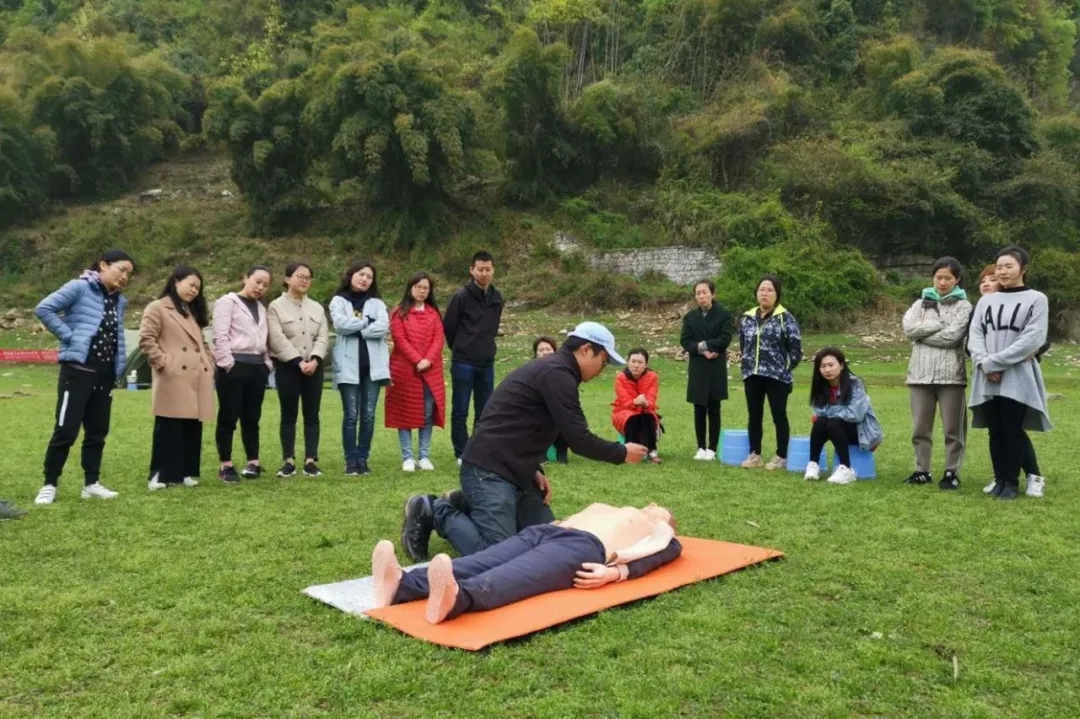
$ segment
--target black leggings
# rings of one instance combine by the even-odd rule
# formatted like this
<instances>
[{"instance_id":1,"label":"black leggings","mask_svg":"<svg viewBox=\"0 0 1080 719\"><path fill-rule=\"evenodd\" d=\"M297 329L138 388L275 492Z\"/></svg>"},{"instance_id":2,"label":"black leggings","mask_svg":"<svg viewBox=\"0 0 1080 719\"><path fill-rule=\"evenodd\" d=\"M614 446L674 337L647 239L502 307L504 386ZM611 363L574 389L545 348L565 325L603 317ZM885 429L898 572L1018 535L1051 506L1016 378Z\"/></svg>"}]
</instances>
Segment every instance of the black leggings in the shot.
<instances>
[{"instance_id":1,"label":"black leggings","mask_svg":"<svg viewBox=\"0 0 1080 719\"><path fill-rule=\"evenodd\" d=\"M694 405L695 417L695 429L698 447L716 451L719 442L721 416L719 400L712 400L706 405ZM708 441L706 445L706 429L708 429Z\"/></svg>"},{"instance_id":2,"label":"black leggings","mask_svg":"<svg viewBox=\"0 0 1080 719\"><path fill-rule=\"evenodd\" d=\"M310 377L302 373L298 366L286 363L275 362L275 376L281 413L280 426L280 441L284 460L295 459L296 427L301 402L303 407L305 459L312 459L317 461L320 437L320 410L324 380L324 372L321 364Z\"/></svg>"},{"instance_id":3,"label":"black leggings","mask_svg":"<svg viewBox=\"0 0 1080 719\"><path fill-rule=\"evenodd\" d=\"M1015 487L1019 486L1019 474L1030 449L1030 458L1034 460L1035 456L1034 450L1023 428L1028 406L1009 398L999 396L991 399L981 407L989 431L990 453L996 482Z\"/></svg>"},{"instance_id":4,"label":"black leggings","mask_svg":"<svg viewBox=\"0 0 1080 719\"><path fill-rule=\"evenodd\" d=\"M776 433L776 455L786 460L790 433L790 429L787 413L787 402L792 386L775 379L754 375L744 380L744 390L748 412L748 429L750 453L762 454L764 407L767 397Z\"/></svg>"},{"instance_id":5,"label":"black leggings","mask_svg":"<svg viewBox=\"0 0 1080 719\"><path fill-rule=\"evenodd\" d=\"M259 425L268 374L265 364L254 364L236 363L230 371L226 372L221 368L217 368L216 387L219 406L217 418L216 443L220 462L232 462L233 436L238 420L241 426L241 435L247 461L259 460Z\"/></svg>"},{"instance_id":6,"label":"black leggings","mask_svg":"<svg viewBox=\"0 0 1080 719\"><path fill-rule=\"evenodd\" d=\"M657 421L654 415L648 414L640 414L629 418L624 428L624 436L626 441L643 445L651 452L657 449Z\"/></svg>"},{"instance_id":7,"label":"black leggings","mask_svg":"<svg viewBox=\"0 0 1080 719\"><path fill-rule=\"evenodd\" d=\"M1022 471L1027 475L1041 476L1039 465L1035 451L1029 436L1024 432L1025 448L1022 465Z\"/></svg>"},{"instance_id":8,"label":"black leggings","mask_svg":"<svg viewBox=\"0 0 1080 719\"><path fill-rule=\"evenodd\" d=\"M810 461L817 462L827 441L831 441L834 446L838 463L851 468L850 446L858 444L857 425L837 418L818 417L812 428L810 438Z\"/></svg>"}]
</instances>

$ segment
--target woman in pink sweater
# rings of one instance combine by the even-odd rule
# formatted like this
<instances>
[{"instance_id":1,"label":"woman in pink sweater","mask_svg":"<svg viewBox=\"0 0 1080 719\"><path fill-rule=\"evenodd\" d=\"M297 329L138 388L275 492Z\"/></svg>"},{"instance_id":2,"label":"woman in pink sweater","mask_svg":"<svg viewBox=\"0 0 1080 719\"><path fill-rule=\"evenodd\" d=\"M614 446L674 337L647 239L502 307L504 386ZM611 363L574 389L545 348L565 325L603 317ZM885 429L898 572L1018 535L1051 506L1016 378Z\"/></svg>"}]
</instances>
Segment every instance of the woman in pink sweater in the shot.
<instances>
[{"instance_id":1,"label":"woman in pink sweater","mask_svg":"<svg viewBox=\"0 0 1080 719\"><path fill-rule=\"evenodd\" d=\"M267 312L259 301L270 286L271 276L269 269L263 266L252 266L244 276L244 285L240 291L223 296L215 304L213 310L213 332L216 373L215 381L219 407L217 418L216 441L220 462L219 479L230 483L239 481L239 477L232 461L233 436L239 419L247 462L241 473L245 478L258 478L263 472L259 456L259 425L266 385L272 366L268 351L268 335Z\"/></svg>"}]
</instances>

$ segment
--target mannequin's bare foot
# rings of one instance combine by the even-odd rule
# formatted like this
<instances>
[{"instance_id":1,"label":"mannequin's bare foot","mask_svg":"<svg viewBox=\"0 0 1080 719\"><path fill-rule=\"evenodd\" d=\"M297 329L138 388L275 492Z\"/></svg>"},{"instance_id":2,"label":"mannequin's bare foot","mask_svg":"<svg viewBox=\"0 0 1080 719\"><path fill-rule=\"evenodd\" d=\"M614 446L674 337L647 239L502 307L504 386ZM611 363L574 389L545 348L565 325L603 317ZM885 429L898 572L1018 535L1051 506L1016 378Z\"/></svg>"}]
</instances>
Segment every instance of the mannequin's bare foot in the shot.
<instances>
[{"instance_id":1,"label":"mannequin's bare foot","mask_svg":"<svg viewBox=\"0 0 1080 719\"><path fill-rule=\"evenodd\" d=\"M402 569L396 557L393 544L388 540L380 540L373 551L372 560L373 576L375 588L375 608L387 607L391 605L403 575Z\"/></svg>"},{"instance_id":2,"label":"mannequin's bare foot","mask_svg":"<svg viewBox=\"0 0 1080 719\"><path fill-rule=\"evenodd\" d=\"M428 568L429 595L426 611L426 619L433 624L438 624L445 620L455 604L459 589L457 582L453 575L452 562L449 556L445 554L440 554L433 558Z\"/></svg>"}]
</instances>

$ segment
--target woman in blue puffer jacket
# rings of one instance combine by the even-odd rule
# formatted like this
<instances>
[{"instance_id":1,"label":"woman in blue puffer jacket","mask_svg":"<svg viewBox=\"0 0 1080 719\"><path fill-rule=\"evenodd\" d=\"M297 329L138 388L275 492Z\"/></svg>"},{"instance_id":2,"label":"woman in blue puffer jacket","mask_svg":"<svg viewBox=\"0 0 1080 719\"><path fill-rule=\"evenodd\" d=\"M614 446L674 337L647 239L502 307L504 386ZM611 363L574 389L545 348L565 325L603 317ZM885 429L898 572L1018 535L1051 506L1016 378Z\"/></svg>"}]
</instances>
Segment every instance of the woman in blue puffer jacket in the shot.
<instances>
[{"instance_id":1,"label":"woman in blue puffer jacket","mask_svg":"<svg viewBox=\"0 0 1080 719\"><path fill-rule=\"evenodd\" d=\"M123 251L114 249L105 252L78 279L72 280L40 302L34 312L45 327L61 341L58 359L60 366L55 427L47 448L44 463L44 484L34 504L52 504L56 497L57 484L72 446L83 427L82 462L85 478L82 498L112 499L118 495L99 483L103 450L110 426L112 390L126 365L126 350L123 319L127 301L121 294L135 266L131 257Z\"/></svg>"},{"instance_id":2,"label":"woman in blue puffer jacket","mask_svg":"<svg viewBox=\"0 0 1080 719\"><path fill-rule=\"evenodd\" d=\"M740 466L747 468L783 469L786 465L790 428L787 414L787 401L793 386L793 371L802 359L801 331L796 320L780 303L782 289L779 278L768 274L759 281L756 291L758 306L748 311L740 318L739 329L742 374L748 413L748 429L750 453ZM767 398L776 432L776 452L768 463L763 462L762 449L764 406Z\"/></svg>"}]
</instances>

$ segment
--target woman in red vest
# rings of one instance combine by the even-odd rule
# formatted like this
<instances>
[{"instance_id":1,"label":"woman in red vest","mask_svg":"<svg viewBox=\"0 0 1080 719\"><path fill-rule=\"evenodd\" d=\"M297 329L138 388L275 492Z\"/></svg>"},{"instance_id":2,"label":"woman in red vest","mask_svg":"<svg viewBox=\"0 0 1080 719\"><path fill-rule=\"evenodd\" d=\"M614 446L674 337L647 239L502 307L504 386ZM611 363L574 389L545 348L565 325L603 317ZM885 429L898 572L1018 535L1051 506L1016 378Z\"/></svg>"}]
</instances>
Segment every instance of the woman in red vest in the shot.
<instances>
[{"instance_id":1,"label":"woman in red vest","mask_svg":"<svg viewBox=\"0 0 1080 719\"><path fill-rule=\"evenodd\" d=\"M430 471L436 469L429 458L433 426L445 427L445 385L442 352L445 339L442 319L436 303L434 280L425 272L418 272L408 280L402 302L391 314L390 327L394 345L390 358L391 384L386 392L385 421L386 427L398 429L403 460L402 471L412 472L418 469ZM414 459L411 434L413 429L419 429L419 462Z\"/></svg>"},{"instance_id":2,"label":"woman in red vest","mask_svg":"<svg viewBox=\"0 0 1080 719\"><path fill-rule=\"evenodd\" d=\"M657 373L648 368L649 354L644 348L634 348L627 354L627 368L616 375L615 386L615 399L613 403L612 423L616 430L624 436L626 442L642 444L649 449L648 460L657 465L661 462L657 452L657 443L661 430L658 402L659 380Z\"/></svg>"}]
</instances>

